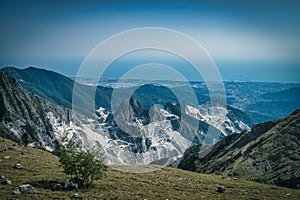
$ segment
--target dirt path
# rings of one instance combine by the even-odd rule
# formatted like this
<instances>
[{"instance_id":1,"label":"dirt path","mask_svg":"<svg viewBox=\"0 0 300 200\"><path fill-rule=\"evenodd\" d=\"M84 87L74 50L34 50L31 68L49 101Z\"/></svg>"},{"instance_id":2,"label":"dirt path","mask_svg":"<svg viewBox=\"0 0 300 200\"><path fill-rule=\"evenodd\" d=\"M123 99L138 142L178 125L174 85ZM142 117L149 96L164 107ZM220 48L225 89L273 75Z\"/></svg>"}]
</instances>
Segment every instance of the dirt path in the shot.
<instances>
[{"instance_id":1,"label":"dirt path","mask_svg":"<svg viewBox=\"0 0 300 200\"><path fill-rule=\"evenodd\" d=\"M163 166L155 165L109 165L112 169L128 173L144 173L151 172L155 171L160 170L164 167Z\"/></svg>"}]
</instances>

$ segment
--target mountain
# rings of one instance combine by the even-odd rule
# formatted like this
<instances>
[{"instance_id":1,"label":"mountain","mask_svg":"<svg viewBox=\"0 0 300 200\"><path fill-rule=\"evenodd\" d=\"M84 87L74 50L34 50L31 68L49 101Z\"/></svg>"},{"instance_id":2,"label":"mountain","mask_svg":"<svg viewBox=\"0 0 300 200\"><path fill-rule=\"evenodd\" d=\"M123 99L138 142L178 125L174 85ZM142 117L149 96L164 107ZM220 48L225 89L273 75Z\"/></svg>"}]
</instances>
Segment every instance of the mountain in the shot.
<instances>
[{"instance_id":1,"label":"mountain","mask_svg":"<svg viewBox=\"0 0 300 200\"><path fill-rule=\"evenodd\" d=\"M43 147L48 146L53 148L58 142L55 137L52 126L47 116L47 112L51 111L55 113L60 113L60 115L65 115L64 120L68 122L68 111L64 108L51 103L35 95L24 90L16 80L7 74L0 72L0 127L0 135L7 138L11 139L15 141L20 141L20 139L24 133L27 133L31 142L34 142L36 146L40 146Z\"/></svg>"},{"instance_id":2,"label":"mountain","mask_svg":"<svg viewBox=\"0 0 300 200\"><path fill-rule=\"evenodd\" d=\"M276 92L267 93L260 96L260 100L255 103L254 103L246 108L248 112L252 113L252 116L256 118L259 121L265 121L266 118L270 120L274 120L286 116L290 113L294 111L295 109L300 107L300 87L293 87L287 89Z\"/></svg>"},{"instance_id":3,"label":"mountain","mask_svg":"<svg viewBox=\"0 0 300 200\"><path fill-rule=\"evenodd\" d=\"M206 173L216 173L239 177L244 177L248 179L270 184L295 188L300 188L300 114L300 108L288 116L279 120L267 122L255 125L251 130L245 131L240 134L233 134L224 138L213 146L201 148L201 144L189 148L185 153L178 167L184 169ZM209 152L204 156L199 156L206 151Z\"/></svg>"},{"instance_id":4,"label":"mountain","mask_svg":"<svg viewBox=\"0 0 300 200\"><path fill-rule=\"evenodd\" d=\"M224 85L226 89L227 100L227 104L244 112L250 115L255 119L257 123L260 123L272 120L276 120L284 117L288 115L295 110L300 107L300 90L299 92L300 84L298 83L260 82L225 82Z\"/></svg>"},{"instance_id":5,"label":"mountain","mask_svg":"<svg viewBox=\"0 0 300 200\"><path fill-rule=\"evenodd\" d=\"M265 122L268 118L269 122L271 120L275 120L283 117L286 116L295 110L295 109L300 108L300 100L290 101L268 101L262 100L264 101L258 101L258 102L251 105L247 106L247 112L248 112L259 122Z\"/></svg>"},{"instance_id":6,"label":"mountain","mask_svg":"<svg viewBox=\"0 0 300 200\"><path fill-rule=\"evenodd\" d=\"M24 88L28 91L59 105L61 105L68 108L72 108L72 102L73 88L74 84L78 85L76 93L79 98L79 102L77 102L77 109L83 113L85 113L85 108L84 107L86 99L87 99L93 95L93 87L76 83L71 79L60 74L52 71L30 67L23 69L19 69L11 67L7 67L0 70L5 73L7 73L14 77L22 86ZM109 108L110 106L110 98L112 90L109 88L97 87L96 91L95 100L96 107L99 108L99 106Z\"/></svg>"},{"instance_id":7,"label":"mountain","mask_svg":"<svg viewBox=\"0 0 300 200\"><path fill-rule=\"evenodd\" d=\"M179 159L187 148L194 143L197 144L201 142L212 143L225 136L252 126L250 118L236 110L228 107L221 103L216 104L206 103L199 107L194 107L189 105L168 103L165 107L155 104L146 110L137 100L133 99L123 101L115 112L113 112L101 107L95 111L96 115L92 117L86 116L59 105L54 104L44 99L26 91L20 86L16 80L7 74L1 72L2 82L1 86L2 104L1 108L2 126L1 131L3 136L18 141L25 131L29 132L31 141L43 148L55 149L55 146L65 138L72 140L79 144L83 148L97 149L104 152L107 158L109 163L128 164L147 164L152 163L167 164ZM223 121L218 115L214 115L209 111L215 109L227 113ZM209 127L217 137L212 137L206 133Z\"/></svg>"},{"instance_id":8,"label":"mountain","mask_svg":"<svg viewBox=\"0 0 300 200\"><path fill-rule=\"evenodd\" d=\"M7 73L16 78L25 89L31 92L47 99L52 102L69 108L73 108L82 113L90 115L87 111L93 111L101 107L107 110L112 110L111 105L111 100L113 91L117 91L120 96L125 96L134 90L132 97L138 101L144 108L148 109L154 104L165 105L169 102L174 103L179 103L176 94L184 97L180 103L192 106L198 106L191 104L193 95L189 93L195 93L198 100L198 104L204 104L210 100L208 88L204 82L190 82L188 85L181 82L162 82L162 84L147 84L141 85L142 82L135 80L129 80L125 83L113 88L112 84L110 79L105 79L97 86L91 86L87 84L94 83L95 79L91 79L91 82L82 81L87 85L76 83L71 79L55 72L31 67L24 69L19 69L11 67L1 68L0 71ZM241 82L224 82L224 86L226 90L227 102L228 105L250 115L256 123L279 119L287 115L294 110L300 107L299 94L300 84L294 83ZM75 83L78 87L75 93L79 97L77 102L72 105L73 87ZM95 108L89 108L87 99L95 99ZM132 85L141 86L135 89ZM116 85L118 80L114 80ZM192 90L189 89L192 85ZM120 98L121 101L125 98ZM108 85L112 87L105 87ZM125 97L128 99L131 97Z\"/></svg>"},{"instance_id":9,"label":"mountain","mask_svg":"<svg viewBox=\"0 0 300 200\"><path fill-rule=\"evenodd\" d=\"M262 98L271 100L276 101L288 101L286 102L300 100L300 87L292 87L294 88L289 88L278 92L268 93L260 96L262 97Z\"/></svg>"},{"instance_id":10,"label":"mountain","mask_svg":"<svg viewBox=\"0 0 300 200\"><path fill-rule=\"evenodd\" d=\"M167 104L168 102L179 103L177 98L174 92L178 95L184 96L185 97L182 101L181 103L190 104L190 102L193 102L193 94L189 94L188 92L194 92L196 95L199 104L202 104L210 100L209 95L207 91L200 88L192 88L194 90L190 91L189 89L191 88L184 86L172 87L169 88L161 85L151 84L145 84L140 87L133 93L132 97L140 102L144 108L149 108L154 104L159 104L163 106Z\"/></svg>"},{"instance_id":11,"label":"mountain","mask_svg":"<svg viewBox=\"0 0 300 200\"><path fill-rule=\"evenodd\" d=\"M70 108L72 100L72 93L74 81L60 74L42 69L39 69L31 67L24 69L20 69L9 67L1 69L2 72L7 73L16 78L22 86L24 88L28 91L42 97L47 99L53 102Z\"/></svg>"},{"instance_id":12,"label":"mountain","mask_svg":"<svg viewBox=\"0 0 300 200\"><path fill-rule=\"evenodd\" d=\"M79 98L79 102L77 102L77 110L83 113L85 113L86 108L82 108L85 104L87 98L95 98L95 109L102 107L108 110L111 110L111 97L113 90L112 88L108 87L97 86L96 88L92 87L92 86L80 84L69 78L53 71L31 67L20 69L9 67L0 69L1 72L7 73L14 77L26 90L59 105L69 108L72 108L72 102L73 88L74 84L77 84L77 89L76 93ZM137 100L146 108L150 108L154 104L164 105L168 102L177 102L177 99L170 89L166 88L167 87L151 84L145 84L140 87L134 92L132 97ZM123 88L117 89L120 95L129 93L128 92L131 88ZM200 94L198 90L199 102L207 101L209 98ZM182 93L185 88L181 88L177 90ZM95 89L95 94L92 92Z\"/></svg>"}]
</instances>

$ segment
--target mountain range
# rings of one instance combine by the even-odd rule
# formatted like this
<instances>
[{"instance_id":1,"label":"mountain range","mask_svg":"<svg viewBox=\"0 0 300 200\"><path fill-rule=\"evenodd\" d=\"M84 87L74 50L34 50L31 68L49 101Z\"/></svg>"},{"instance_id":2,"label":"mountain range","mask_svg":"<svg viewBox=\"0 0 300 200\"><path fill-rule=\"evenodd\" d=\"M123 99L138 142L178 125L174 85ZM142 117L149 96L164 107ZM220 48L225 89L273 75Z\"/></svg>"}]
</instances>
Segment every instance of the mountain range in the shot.
<instances>
[{"instance_id":1,"label":"mountain range","mask_svg":"<svg viewBox=\"0 0 300 200\"><path fill-rule=\"evenodd\" d=\"M210 145L225 136L251 127L254 123L253 119L244 113L220 102L212 104L211 100L197 107L190 105L167 102L164 106L155 103L149 108L145 108L134 98L123 101L115 112L101 106L96 109L93 117L87 116L79 112L73 112L69 109L72 90L72 84L76 84L72 80L53 72L33 68L29 68L25 74L29 74L26 79L18 77L19 83L7 73L1 73L2 82L1 86L3 115L2 121L3 131L2 135L18 141L24 132L28 132L33 143L50 150L55 149L57 144L65 138L74 140L84 148L99 149L105 153L109 163L134 164L146 164L153 163L167 164L179 159L190 145L204 142ZM224 119L209 113L214 107L226 114ZM88 97L83 93L90 89L90 86L80 85L82 87L83 101ZM15 69L8 68L3 71L8 71L12 74L18 72L24 76L24 74ZM216 136L206 135L209 126ZM98 86L98 91L109 91L109 89L103 90ZM145 93L136 93L146 98ZM29 88L29 92L22 88L21 84L24 88ZM62 89L54 89L62 85ZM145 91L147 86L140 90ZM148 86L154 88L159 86Z\"/></svg>"},{"instance_id":2,"label":"mountain range","mask_svg":"<svg viewBox=\"0 0 300 200\"><path fill-rule=\"evenodd\" d=\"M75 141L80 147L103 152L109 164L124 164L128 165L145 164L173 165L183 169L205 173L213 173L294 188L300 188L299 154L300 110L297 110L287 117L279 119L279 116L284 116L289 111L299 107L299 88L297 84L261 83L224 83L229 105L217 100L211 100L204 85L197 83L192 83L200 105L189 104L189 97L183 102L179 102L173 92L164 86L149 84L143 85L137 89L129 99L119 99L120 105L113 111L110 104L113 90L117 90L122 94L129 92L128 87L115 88L100 86L93 86L82 84L60 74L50 71L31 67L22 70L14 68L4 68L0 70L0 136L20 143L23 133L29 134L30 145L46 149L51 151L56 150L59 144L66 139ZM85 103L90 98L93 90L96 90L94 115L90 115L85 112ZM78 94L81 98L76 104L72 103L73 84L78 84ZM184 91L186 86L177 86L177 91ZM278 120L265 121L274 118ZM264 123L257 124L260 120Z\"/></svg>"},{"instance_id":3,"label":"mountain range","mask_svg":"<svg viewBox=\"0 0 300 200\"><path fill-rule=\"evenodd\" d=\"M90 86L89 78L87 78L79 84L72 79L55 72L31 67L23 69L19 69L11 67L0 68L1 71L9 74L19 81L22 87L29 91L49 100L50 101L68 108L72 107L72 97L74 84L78 84L77 91L79 99L77 109L84 113L86 108L82 108L85 104L85 98L95 98L95 110L101 107L111 111L111 96L114 89L126 94L130 89L131 85L135 85L135 80L129 80L118 88L112 88L113 84L116 80L106 79L102 80L96 88L95 94L92 92L94 88ZM295 110L300 107L300 84L296 83L238 82L224 82L224 86L226 91L227 104L246 113L253 118L255 123L259 123L278 119L288 115ZM144 108L148 109L154 104L159 104L163 106L169 102L178 103L177 99L170 89L161 85L153 84L146 84L136 89L132 96L135 99L139 101ZM199 105L203 104L210 100L208 88L204 82L190 82L198 100ZM188 87L180 82L168 82L166 84L179 93L183 93L186 99L183 103L191 105L190 95L186 93Z\"/></svg>"},{"instance_id":4,"label":"mountain range","mask_svg":"<svg viewBox=\"0 0 300 200\"><path fill-rule=\"evenodd\" d=\"M239 134L236 133L226 137L211 147L202 147L201 143L188 149L182 159L178 166L179 168L206 173L214 173L227 175L237 177L243 177L247 179L270 184L295 188L300 188L300 113L300 108L288 116L279 120L271 121L255 125L251 130L246 130ZM204 156L200 156L208 149L210 151Z\"/></svg>"}]
</instances>

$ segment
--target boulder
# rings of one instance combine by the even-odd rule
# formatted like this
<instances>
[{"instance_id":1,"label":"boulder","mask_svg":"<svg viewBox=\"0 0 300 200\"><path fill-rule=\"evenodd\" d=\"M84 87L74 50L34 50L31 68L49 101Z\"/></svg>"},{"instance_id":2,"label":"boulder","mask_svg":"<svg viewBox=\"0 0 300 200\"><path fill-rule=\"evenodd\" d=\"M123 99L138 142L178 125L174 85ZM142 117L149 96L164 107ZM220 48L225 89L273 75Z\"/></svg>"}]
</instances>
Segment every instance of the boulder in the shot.
<instances>
[{"instance_id":1,"label":"boulder","mask_svg":"<svg viewBox=\"0 0 300 200\"><path fill-rule=\"evenodd\" d=\"M78 184L68 180L65 182L64 189L69 190L73 190L77 191L79 187L78 188Z\"/></svg>"},{"instance_id":2,"label":"boulder","mask_svg":"<svg viewBox=\"0 0 300 200\"><path fill-rule=\"evenodd\" d=\"M4 159L6 160L10 159L10 156L5 156Z\"/></svg>"},{"instance_id":3,"label":"boulder","mask_svg":"<svg viewBox=\"0 0 300 200\"><path fill-rule=\"evenodd\" d=\"M20 186L19 185L19 189L21 193L36 193L36 189L35 191L34 188L29 184L25 184Z\"/></svg>"},{"instance_id":4,"label":"boulder","mask_svg":"<svg viewBox=\"0 0 300 200\"><path fill-rule=\"evenodd\" d=\"M18 163L19 164L17 164L13 167L16 169L22 169L24 167L22 165Z\"/></svg>"},{"instance_id":5,"label":"boulder","mask_svg":"<svg viewBox=\"0 0 300 200\"><path fill-rule=\"evenodd\" d=\"M62 189L62 185L58 183L56 184L52 187L52 191L58 191Z\"/></svg>"},{"instance_id":6,"label":"boulder","mask_svg":"<svg viewBox=\"0 0 300 200\"><path fill-rule=\"evenodd\" d=\"M288 192L285 196L285 198L290 198L290 194Z\"/></svg>"},{"instance_id":7,"label":"boulder","mask_svg":"<svg viewBox=\"0 0 300 200\"><path fill-rule=\"evenodd\" d=\"M53 166L55 165L55 162L49 162L46 164Z\"/></svg>"},{"instance_id":8,"label":"boulder","mask_svg":"<svg viewBox=\"0 0 300 200\"><path fill-rule=\"evenodd\" d=\"M226 192L225 191L225 186L220 185L216 185L216 191L220 193Z\"/></svg>"},{"instance_id":9,"label":"boulder","mask_svg":"<svg viewBox=\"0 0 300 200\"><path fill-rule=\"evenodd\" d=\"M12 183L10 180L6 179L5 179L1 181L1 184L7 185L11 185Z\"/></svg>"},{"instance_id":10,"label":"boulder","mask_svg":"<svg viewBox=\"0 0 300 200\"><path fill-rule=\"evenodd\" d=\"M16 195L21 194L20 190L16 190L11 193L12 195Z\"/></svg>"},{"instance_id":11,"label":"boulder","mask_svg":"<svg viewBox=\"0 0 300 200\"><path fill-rule=\"evenodd\" d=\"M74 193L72 197L75 198L81 198L79 194L78 193Z\"/></svg>"}]
</instances>

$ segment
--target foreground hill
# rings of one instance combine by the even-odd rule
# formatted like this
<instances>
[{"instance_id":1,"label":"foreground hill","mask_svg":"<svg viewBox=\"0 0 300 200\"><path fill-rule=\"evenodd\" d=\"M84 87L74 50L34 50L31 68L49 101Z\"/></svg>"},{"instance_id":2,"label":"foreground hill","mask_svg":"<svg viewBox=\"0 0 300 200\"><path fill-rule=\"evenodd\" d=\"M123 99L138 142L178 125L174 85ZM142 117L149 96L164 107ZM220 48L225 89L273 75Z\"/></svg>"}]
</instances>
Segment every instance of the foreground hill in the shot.
<instances>
[{"instance_id":1,"label":"foreground hill","mask_svg":"<svg viewBox=\"0 0 300 200\"><path fill-rule=\"evenodd\" d=\"M199 156L201 145L194 146L187 150L179 166L180 168L205 173L217 173L225 175L231 175L270 184L295 188L300 188L300 108L289 116L279 120L266 122L261 124L255 125L250 131L246 131L240 134L233 134L223 139L219 142L215 144L207 155L200 158Z\"/></svg>"},{"instance_id":2,"label":"foreground hill","mask_svg":"<svg viewBox=\"0 0 300 200\"><path fill-rule=\"evenodd\" d=\"M231 179L230 177L200 174L196 173L168 167L161 168L156 166L135 166L136 171L152 168L159 169L155 171L144 173L131 173L118 170L132 169L132 166L111 166L108 171L106 177L102 180L96 181L90 190L80 190L76 192L84 199L282 199L286 197L290 199L300 199L300 191L276 186L271 186L249 181ZM13 183L9 185L0 184L0 193L1 199L71 199L75 191L52 191L51 188L56 183L65 181L68 178L62 173L62 169L59 166L58 158L47 152L39 149L28 147L25 148L7 139L0 138L0 175L4 176ZM20 185L27 183L31 184L37 192L36 194L25 194L11 195L12 191L16 190ZM224 193L217 193L215 187L216 184L224 185L226 189ZM23 169L16 169L12 167L17 163L23 165Z\"/></svg>"}]
</instances>

